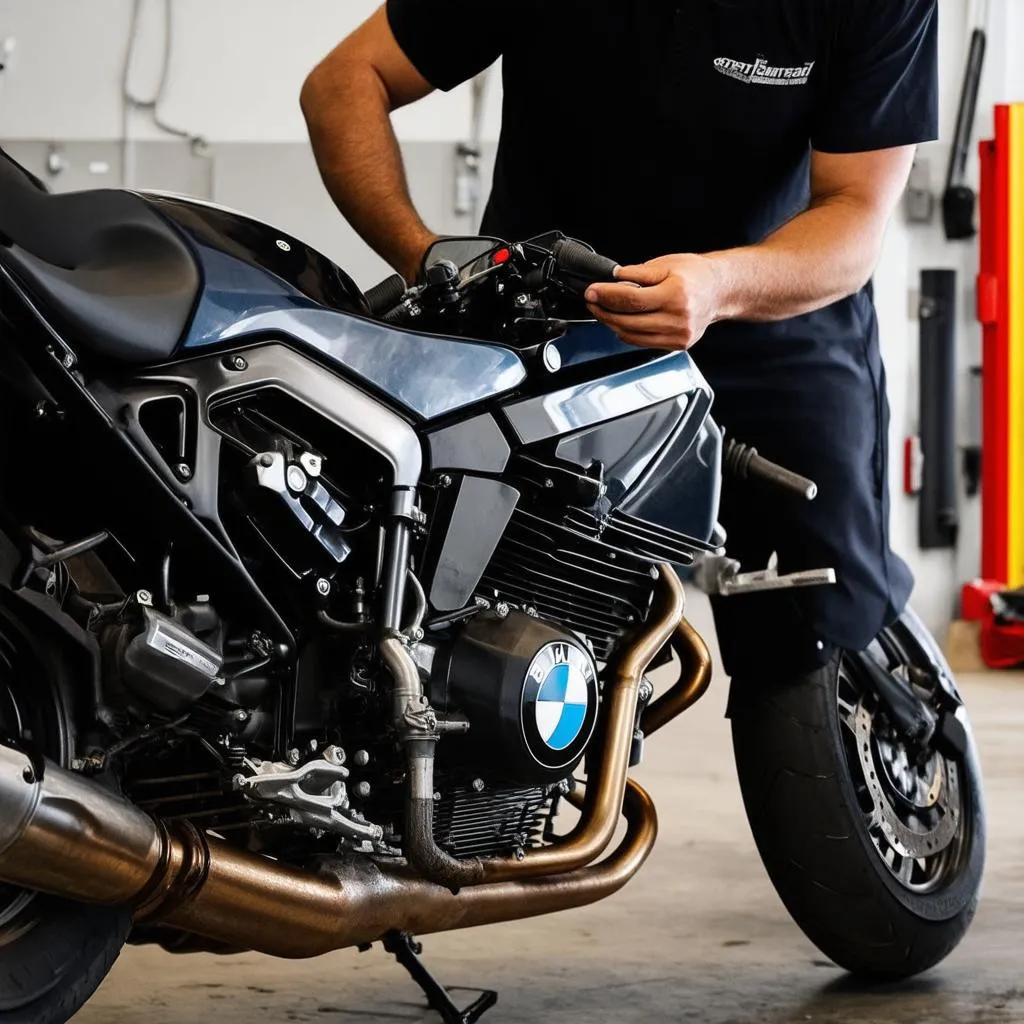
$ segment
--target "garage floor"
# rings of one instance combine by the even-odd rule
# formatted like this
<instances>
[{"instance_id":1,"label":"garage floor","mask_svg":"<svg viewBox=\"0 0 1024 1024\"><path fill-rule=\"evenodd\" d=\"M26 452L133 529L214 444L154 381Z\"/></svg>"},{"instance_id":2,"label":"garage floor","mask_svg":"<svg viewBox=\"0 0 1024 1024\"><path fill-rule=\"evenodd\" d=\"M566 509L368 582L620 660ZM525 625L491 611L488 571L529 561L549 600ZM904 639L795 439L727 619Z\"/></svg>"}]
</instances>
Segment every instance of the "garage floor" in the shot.
<instances>
[{"instance_id":1,"label":"garage floor","mask_svg":"<svg viewBox=\"0 0 1024 1024\"><path fill-rule=\"evenodd\" d=\"M499 1004L484 1020L489 1024L561 1024L694 1021L703 1024L948 1024L1017 1024L1024 1017L1024 679L1007 675L962 679L980 742L989 799L990 859L983 905L968 940L943 966L913 983L873 990L858 988L814 949L790 921L769 884L750 839L735 779L727 724L723 719L726 686L716 686L702 704L651 743L638 778L651 792L660 810L661 832L653 857L628 889L602 904L563 915L426 939L425 960L447 984L498 988ZM378 946L364 955L348 950L314 961L291 963L254 955L174 957L156 950L130 948L76 1024L182 1024L207 1020L228 1024L295 1021L335 1024L438 1022L424 1007L417 988Z\"/></svg>"}]
</instances>

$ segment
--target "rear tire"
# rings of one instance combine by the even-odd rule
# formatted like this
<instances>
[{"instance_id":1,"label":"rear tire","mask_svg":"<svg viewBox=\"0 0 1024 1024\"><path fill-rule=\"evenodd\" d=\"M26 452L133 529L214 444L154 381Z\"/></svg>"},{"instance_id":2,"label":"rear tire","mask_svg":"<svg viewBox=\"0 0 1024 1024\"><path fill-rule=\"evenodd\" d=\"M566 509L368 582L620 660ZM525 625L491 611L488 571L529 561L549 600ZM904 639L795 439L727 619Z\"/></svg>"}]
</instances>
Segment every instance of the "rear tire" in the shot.
<instances>
[{"instance_id":1,"label":"rear tire","mask_svg":"<svg viewBox=\"0 0 1024 1024\"><path fill-rule=\"evenodd\" d=\"M977 755L965 709L957 713L969 736L968 754L959 764L933 759L917 769L893 740L857 668L861 658L874 657L891 670L901 665L927 667L929 655L941 657L911 612L861 654L843 656L841 663L783 685L758 686L756 680L734 682L731 711L735 755L744 802L758 850L774 886L794 920L823 953L849 972L881 980L905 978L927 970L943 960L962 940L975 913L985 860L984 808ZM901 848L923 856L904 857L897 851Z\"/></svg>"},{"instance_id":2,"label":"rear tire","mask_svg":"<svg viewBox=\"0 0 1024 1024\"><path fill-rule=\"evenodd\" d=\"M0 1024L65 1024L86 1002L106 976L123 947L133 923L129 909L89 906L21 890L0 883ZM56 763L67 766L74 751L72 720L69 707L69 672L56 647L35 636L4 604L0 592L0 734L28 743Z\"/></svg>"}]
</instances>

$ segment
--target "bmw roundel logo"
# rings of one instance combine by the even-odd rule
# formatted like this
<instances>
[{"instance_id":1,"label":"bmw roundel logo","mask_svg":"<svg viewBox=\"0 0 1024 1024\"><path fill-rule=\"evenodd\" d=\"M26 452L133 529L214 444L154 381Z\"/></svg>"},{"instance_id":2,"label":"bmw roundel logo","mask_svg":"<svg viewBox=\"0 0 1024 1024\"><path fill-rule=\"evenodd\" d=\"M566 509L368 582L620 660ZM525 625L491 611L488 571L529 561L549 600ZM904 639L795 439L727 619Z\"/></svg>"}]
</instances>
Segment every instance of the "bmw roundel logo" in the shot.
<instances>
[{"instance_id":1,"label":"bmw roundel logo","mask_svg":"<svg viewBox=\"0 0 1024 1024\"><path fill-rule=\"evenodd\" d=\"M570 642L554 642L545 645L535 655L529 667L523 692L522 723L524 736L533 758L546 767L559 770L577 760L590 740L596 721L598 694L596 670L592 658L584 649Z\"/></svg>"}]
</instances>

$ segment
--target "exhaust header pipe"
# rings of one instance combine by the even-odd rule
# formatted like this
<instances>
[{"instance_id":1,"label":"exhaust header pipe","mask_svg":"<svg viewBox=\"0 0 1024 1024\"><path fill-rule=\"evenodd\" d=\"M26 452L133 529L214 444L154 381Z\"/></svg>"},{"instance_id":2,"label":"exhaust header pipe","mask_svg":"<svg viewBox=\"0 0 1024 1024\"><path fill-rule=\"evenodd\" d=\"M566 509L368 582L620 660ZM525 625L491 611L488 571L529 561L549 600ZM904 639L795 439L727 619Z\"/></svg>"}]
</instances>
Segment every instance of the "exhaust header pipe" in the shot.
<instances>
[{"instance_id":1,"label":"exhaust header pipe","mask_svg":"<svg viewBox=\"0 0 1024 1024\"><path fill-rule=\"evenodd\" d=\"M228 945L286 958L314 957L338 949L379 940L392 929L420 935L541 915L598 902L623 887L639 870L653 847L657 830L656 812L648 795L631 781L624 804L628 832L614 853L602 863L552 878L478 886L456 893L413 876L405 866L384 866L368 861L336 861L311 872L242 850L188 827L174 833L104 786L48 763L40 780L27 754L0 745L0 880L82 902L131 905L140 923L163 924Z\"/></svg>"}]
</instances>

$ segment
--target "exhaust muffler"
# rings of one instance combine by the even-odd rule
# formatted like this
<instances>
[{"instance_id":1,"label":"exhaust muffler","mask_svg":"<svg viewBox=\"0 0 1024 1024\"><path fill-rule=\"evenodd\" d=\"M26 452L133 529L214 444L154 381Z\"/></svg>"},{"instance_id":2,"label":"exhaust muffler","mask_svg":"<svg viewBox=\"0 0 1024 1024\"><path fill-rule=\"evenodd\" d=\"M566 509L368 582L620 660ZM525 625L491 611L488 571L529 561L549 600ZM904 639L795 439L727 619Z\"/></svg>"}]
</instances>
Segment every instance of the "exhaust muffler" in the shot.
<instances>
[{"instance_id":1,"label":"exhaust muffler","mask_svg":"<svg viewBox=\"0 0 1024 1024\"><path fill-rule=\"evenodd\" d=\"M613 854L599 864L551 877L476 886L455 893L414 876L403 862L379 863L360 858L325 862L317 871L306 870L239 849L188 826L172 831L102 785L46 762L41 775L25 753L0 745L0 880L72 900L133 906L139 923L162 924L232 946L290 958L314 957L337 949L376 941L394 929L420 935L552 913L599 901L620 889L637 873L653 847L658 826L652 801L642 789L630 781L624 798L627 833Z\"/></svg>"}]
</instances>

